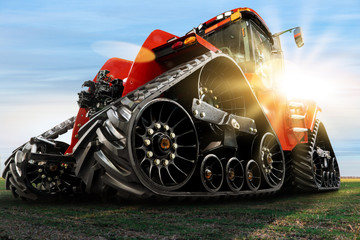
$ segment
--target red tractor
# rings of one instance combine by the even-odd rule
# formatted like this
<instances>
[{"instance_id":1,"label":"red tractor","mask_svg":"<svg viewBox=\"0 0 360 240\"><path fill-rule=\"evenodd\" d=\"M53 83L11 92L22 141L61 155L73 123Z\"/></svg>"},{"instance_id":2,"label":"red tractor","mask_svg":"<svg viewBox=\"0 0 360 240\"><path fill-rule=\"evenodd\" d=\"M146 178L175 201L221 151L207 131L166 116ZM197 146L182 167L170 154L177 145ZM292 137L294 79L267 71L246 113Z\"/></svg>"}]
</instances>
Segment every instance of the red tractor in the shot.
<instances>
[{"instance_id":1,"label":"red tractor","mask_svg":"<svg viewBox=\"0 0 360 240\"><path fill-rule=\"evenodd\" d=\"M87 81L83 84L88 89L79 93L79 110L78 114L24 144L14 151L7 161L3 176L6 180L6 188L11 190L14 196L26 199L45 199L82 192L123 198L174 197L206 197L256 195L276 192L282 189L301 189L307 191L323 191L340 189L340 175L338 163L323 124L318 120L317 115L320 110L316 103L302 100L290 101L279 91L279 77L283 60L279 37L283 32L293 31L297 47L304 45L299 27L275 34L271 33L264 21L253 9L239 8L221 14L200 25L181 37L159 30L153 31L146 40L134 61L117 58L109 59L100 70L93 81ZM55 138L73 128L71 144L60 142Z\"/></svg>"}]
</instances>

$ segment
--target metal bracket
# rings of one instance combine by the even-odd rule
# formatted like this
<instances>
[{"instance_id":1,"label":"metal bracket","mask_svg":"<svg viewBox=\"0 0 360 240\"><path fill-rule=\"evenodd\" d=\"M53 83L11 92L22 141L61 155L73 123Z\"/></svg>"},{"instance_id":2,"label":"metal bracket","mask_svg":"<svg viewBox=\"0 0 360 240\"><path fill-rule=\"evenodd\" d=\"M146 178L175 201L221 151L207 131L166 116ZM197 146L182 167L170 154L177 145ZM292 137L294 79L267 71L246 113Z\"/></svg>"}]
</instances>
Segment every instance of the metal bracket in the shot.
<instances>
[{"instance_id":1,"label":"metal bracket","mask_svg":"<svg viewBox=\"0 0 360 240\"><path fill-rule=\"evenodd\" d=\"M257 133L256 125L254 120L250 118L238 116L233 114L230 114L207 103L198 99L193 98L192 109L193 116L197 119L211 123L224 126L226 125L238 131L254 135Z\"/></svg>"}]
</instances>

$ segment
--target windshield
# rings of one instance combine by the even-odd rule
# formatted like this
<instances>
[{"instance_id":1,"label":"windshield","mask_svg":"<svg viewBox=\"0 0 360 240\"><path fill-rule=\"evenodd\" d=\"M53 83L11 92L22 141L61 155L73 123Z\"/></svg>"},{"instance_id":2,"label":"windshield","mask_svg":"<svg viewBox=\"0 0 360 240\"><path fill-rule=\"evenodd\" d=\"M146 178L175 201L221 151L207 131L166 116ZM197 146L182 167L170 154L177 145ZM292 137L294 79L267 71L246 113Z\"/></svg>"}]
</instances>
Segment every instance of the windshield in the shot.
<instances>
[{"instance_id":1,"label":"windshield","mask_svg":"<svg viewBox=\"0 0 360 240\"><path fill-rule=\"evenodd\" d=\"M232 58L242 67L244 71L246 71L245 62L245 55L244 42L241 36L241 26L240 21L235 24L231 24L204 37L205 39L218 48L224 53L228 55Z\"/></svg>"}]
</instances>

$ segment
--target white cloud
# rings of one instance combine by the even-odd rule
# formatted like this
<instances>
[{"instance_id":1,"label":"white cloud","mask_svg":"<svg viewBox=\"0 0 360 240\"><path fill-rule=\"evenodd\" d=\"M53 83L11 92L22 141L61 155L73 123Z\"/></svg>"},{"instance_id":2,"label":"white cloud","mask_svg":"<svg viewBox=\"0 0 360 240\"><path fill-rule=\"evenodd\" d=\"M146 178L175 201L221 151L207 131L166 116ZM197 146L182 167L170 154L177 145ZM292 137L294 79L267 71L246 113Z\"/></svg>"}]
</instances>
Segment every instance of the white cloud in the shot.
<instances>
[{"instance_id":1,"label":"white cloud","mask_svg":"<svg viewBox=\"0 0 360 240\"><path fill-rule=\"evenodd\" d=\"M99 41L94 43L93 42L92 47L93 51L99 54L108 58L117 57L129 60L134 60L141 47L135 44L125 42L117 41Z\"/></svg>"}]
</instances>

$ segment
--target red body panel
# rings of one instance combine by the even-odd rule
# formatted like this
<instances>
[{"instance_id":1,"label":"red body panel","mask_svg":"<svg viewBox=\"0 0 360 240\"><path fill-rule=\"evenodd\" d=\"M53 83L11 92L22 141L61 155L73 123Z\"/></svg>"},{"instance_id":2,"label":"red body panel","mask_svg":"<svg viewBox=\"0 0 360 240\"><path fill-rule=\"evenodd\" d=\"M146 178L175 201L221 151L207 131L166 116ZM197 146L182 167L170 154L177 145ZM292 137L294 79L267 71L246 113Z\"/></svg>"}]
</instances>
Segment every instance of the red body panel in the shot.
<instances>
[{"instance_id":1,"label":"red body panel","mask_svg":"<svg viewBox=\"0 0 360 240\"><path fill-rule=\"evenodd\" d=\"M124 86L123 96L125 95L153 79L157 76L166 71L166 68L157 62L155 60L155 55L151 50L161 45L166 44L168 40L177 36L171 34L160 30L154 30L149 36L144 43L135 60L128 78Z\"/></svg>"}]
</instances>

